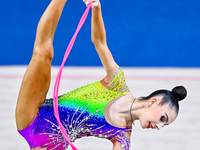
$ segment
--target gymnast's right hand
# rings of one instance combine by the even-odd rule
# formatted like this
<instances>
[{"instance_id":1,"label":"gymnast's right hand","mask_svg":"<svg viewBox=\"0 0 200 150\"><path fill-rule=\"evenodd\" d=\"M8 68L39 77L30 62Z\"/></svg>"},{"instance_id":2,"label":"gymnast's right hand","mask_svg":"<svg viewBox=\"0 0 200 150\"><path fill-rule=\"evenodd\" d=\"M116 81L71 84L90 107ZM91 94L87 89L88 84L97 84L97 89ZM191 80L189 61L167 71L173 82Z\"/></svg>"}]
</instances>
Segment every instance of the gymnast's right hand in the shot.
<instances>
[{"instance_id":1,"label":"gymnast's right hand","mask_svg":"<svg viewBox=\"0 0 200 150\"><path fill-rule=\"evenodd\" d=\"M99 0L83 0L83 1L86 5L87 7L89 3L93 2L92 7L93 8L99 6L100 2Z\"/></svg>"}]
</instances>

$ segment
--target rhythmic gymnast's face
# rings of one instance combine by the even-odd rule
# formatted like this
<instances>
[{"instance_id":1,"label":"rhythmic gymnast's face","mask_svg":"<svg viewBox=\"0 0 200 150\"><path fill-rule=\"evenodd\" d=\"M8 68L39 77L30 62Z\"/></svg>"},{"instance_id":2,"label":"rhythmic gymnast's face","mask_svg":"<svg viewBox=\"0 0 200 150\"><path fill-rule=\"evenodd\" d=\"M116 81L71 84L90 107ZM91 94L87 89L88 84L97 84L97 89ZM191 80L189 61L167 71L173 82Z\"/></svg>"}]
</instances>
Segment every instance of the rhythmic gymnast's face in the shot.
<instances>
[{"instance_id":1,"label":"rhythmic gymnast's face","mask_svg":"<svg viewBox=\"0 0 200 150\"><path fill-rule=\"evenodd\" d=\"M177 116L177 111L176 113L175 109L171 108L169 104L159 105L158 105L162 97L156 97L151 99L147 102L147 106L145 110L140 118L140 123L142 128L145 128L150 129L148 128L157 129L159 130L166 125L168 125L173 122L176 118Z\"/></svg>"}]
</instances>

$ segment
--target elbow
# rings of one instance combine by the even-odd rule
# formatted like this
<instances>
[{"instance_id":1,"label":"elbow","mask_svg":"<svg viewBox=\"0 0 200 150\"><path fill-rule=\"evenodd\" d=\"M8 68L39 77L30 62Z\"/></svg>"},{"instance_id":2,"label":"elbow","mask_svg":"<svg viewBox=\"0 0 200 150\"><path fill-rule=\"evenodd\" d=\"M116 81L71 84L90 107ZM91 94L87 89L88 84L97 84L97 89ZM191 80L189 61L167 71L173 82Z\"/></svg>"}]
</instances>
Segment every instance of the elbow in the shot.
<instances>
[{"instance_id":1,"label":"elbow","mask_svg":"<svg viewBox=\"0 0 200 150\"><path fill-rule=\"evenodd\" d=\"M92 43L96 46L101 45L107 44L106 43L106 39L105 38L97 37L92 35L91 38Z\"/></svg>"},{"instance_id":2,"label":"elbow","mask_svg":"<svg viewBox=\"0 0 200 150\"><path fill-rule=\"evenodd\" d=\"M94 45L96 41L96 39L93 35L92 33L91 35L91 40Z\"/></svg>"},{"instance_id":3,"label":"elbow","mask_svg":"<svg viewBox=\"0 0 200 150\"><path fill-rule=\"evenodd\" d=\"M98 43L99 39L99 37L94 35L95 34L91 34L91 40L93 44Z\"/></svg>"},{"instance_id":4,"label":"elbow","mask_svg":"<svg viewBox=\"0 0 200 150\"><path fill-rule=\"evenodd\" d=\"M91 40L94 45L98 45L99 44L99 40L95 38L92 37Z\"/></svg>"}]
</instances>

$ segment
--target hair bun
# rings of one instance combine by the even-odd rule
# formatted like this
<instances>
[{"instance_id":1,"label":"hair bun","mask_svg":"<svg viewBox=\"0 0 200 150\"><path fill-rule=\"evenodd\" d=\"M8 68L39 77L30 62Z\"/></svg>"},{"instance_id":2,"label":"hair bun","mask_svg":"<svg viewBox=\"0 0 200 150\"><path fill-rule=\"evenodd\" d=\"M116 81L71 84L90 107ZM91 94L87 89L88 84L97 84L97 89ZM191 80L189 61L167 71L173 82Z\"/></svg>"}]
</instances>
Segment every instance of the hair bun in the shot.
<instances>
[{"instance_id":1,"label":"hair bun","mask_svg":"<svg viewBox=\"0 0 200 150\"><path fill-rule=\"evenodd\" d=\"M178 100L176 101L180 101L184 99L187 95L187 89L186 91L185 87L181 86L177 86L173 88L172 91L173 96Z\"/></svg>"}]
</instances>

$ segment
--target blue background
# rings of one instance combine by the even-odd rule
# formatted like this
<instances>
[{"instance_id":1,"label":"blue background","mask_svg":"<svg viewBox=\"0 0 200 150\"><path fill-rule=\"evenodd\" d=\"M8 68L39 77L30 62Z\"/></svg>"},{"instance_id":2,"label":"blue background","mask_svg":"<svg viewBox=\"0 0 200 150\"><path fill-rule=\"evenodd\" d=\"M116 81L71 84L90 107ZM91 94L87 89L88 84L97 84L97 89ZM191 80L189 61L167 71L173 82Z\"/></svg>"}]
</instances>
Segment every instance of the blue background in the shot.
<instances>
[{"instance_id":1,"label":"blue background","mask_svg":"<svg viewBox=\"0 0 200 150\"><path fill-rule=\"evenodd\" d=\"M152 1L148 0L129 0L125 1L113 0L101 0L103 16L107 33L107 39L108 45L116 61L120 66L147 67L200 67L200 8L199 10L200 0L156 0ZM0 65L27 65L31 58L37 24L42 14L51 0L5 0L0 2L0 60ZM52 65L60 65L67 46L86 7L82 0L68 0L62 15L55 34L54 43L54 57ZM101 66L100 60L91 41L91 13L90 13L83 27L78 35L77 39L70 55L65 65L74 66Z\"/></svg>"}]
</instances>

